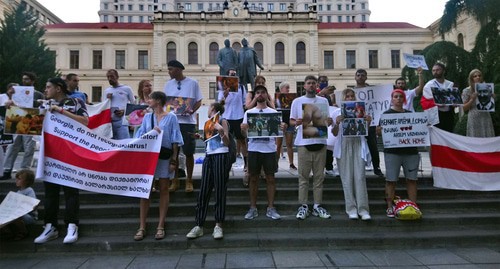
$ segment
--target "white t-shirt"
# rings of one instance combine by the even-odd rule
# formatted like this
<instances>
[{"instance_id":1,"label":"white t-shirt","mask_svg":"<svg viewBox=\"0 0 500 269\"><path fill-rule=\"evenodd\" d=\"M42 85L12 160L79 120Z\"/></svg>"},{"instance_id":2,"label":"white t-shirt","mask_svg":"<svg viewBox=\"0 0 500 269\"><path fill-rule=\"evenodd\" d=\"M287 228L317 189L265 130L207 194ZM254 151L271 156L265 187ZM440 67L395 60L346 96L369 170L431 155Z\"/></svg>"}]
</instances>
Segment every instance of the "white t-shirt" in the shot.
<instances>
[{"instance_id":1,"label":"white t-shirt","mask_svg":"<svg viewBox=\"0 0 500 269\"><path fill-rule=\"evenodd\" d=\"M125 117L117 117L114 112L116 110L125 110L128 103L135 103L135 98L131 88L126 85L119 85L116 87L108 87L104 92L102 97L102 101L106 100L108 94L111 93L112 95L110 107L111 107L111 117L113 122L125 120Z\"/></svg>"},{"instance_id":2,"label":"white t-shirt","mask_svg":"<svg viewBox=\"0 0 500 269\"><path fill-rule=\"evenodd\" d=\"M178 82L174 79L167 81L164 87L164 91L167 96L190 98L194 99L196 103L197 102L201 101L203 97L198 83L197 81L186 76L180 83L180 89L178 89ZM177 115L178 120L180 124L196 124L195 113L191 115Z\"/></svg>"},{"instance_id":3,"label":"white t-shirt","mask_svg":"<svg viewBox=\"0 0 500 269\"><path fill-rule=\"evenodd\" d=\"M319 96L315 96L314 98L309 98L305 96L300 97L295 99L292 103L291 110L290 119L301 119L303 112L302 108L302 104L317 103L324 103L327 105L329 104L327 99ZM326 145L327 139L323 138L319 138L305 139L302 138L303 134L302 133L302 125L297 130L297 134L294 142L296 146L302 146L316 144L322 144Z\"/></svg>"},{"instance_id":4,"label":"white t-shirt","mask_svg":"<svg viewBox=\"0 0 500 269\"><path fill-rule=\"evenodd\" d=\"M453 82L446 80L442 84L437 81L436 79L432 79L426 83L423 89L423 96L427 99L433 99L433 96L431 88L433 87L435 88L446 89L453 88ZM438 106L438 109L445 112L450 110L452 108L449 106Z\"/></svg>"},{"instance_id":5,"label":"white t-shirt","mask_svg":"<svg viewBox=\"0 0 500 269\"><path fill-rule=\"evenodd\" d=\"M229 92L227 97L225 99L225 110L223 114L223 118L230 120L237 120L242 119L244 115L244 111L243 106L245 103L246 90L240 85L238 86L238 92ZM219 90L218 96L218 100L224 99L224 92Z\"/></svg>"},{"instance_id":6,"label":"white t-shirt","mask_svg":"<svg viewBox=\"0 0 500 269\"><path fill-rule=\"evenodd\" d=\"M272 153L277 151L275 138L249 138L248 143L248 151L254 152L267 153ZM277 111L271 108L267 107L261 111L262 110L256 107L246 111L243 118L243 122L242 123L246 124L248 123L247 118L247 114L250 113L276 113Z\"/></svg>"},{"instance_id":7,"label":"white t-shirt","mask_svg":"<svg viewBox=\"0 0 500 269\"><path fill-rule=\"evenodd\" d=\"M406 102L408 103L404 104L403 103L403 108L410 111L415 112L414 110L413 103L413 99L415 98L416 94L416 89L411 89L413 90L406 90L405 92Z\"/></svg>"},{"instance_id":8,"label":"white t-shirt","mask_svg":"<svg viewBox=\"0 0 500 269\"><path fill-rule=\"evenodd\" d=\"M328 127L327 148L329 150L333 151L333 150L337 137L332 134L333 125L329 126ZM337 111L341 111L339 110L341 109L335 106L329 106L329 114L331 118L332 118L334 122L337 114L338 117Z\"/></svg>"}]
</instances>

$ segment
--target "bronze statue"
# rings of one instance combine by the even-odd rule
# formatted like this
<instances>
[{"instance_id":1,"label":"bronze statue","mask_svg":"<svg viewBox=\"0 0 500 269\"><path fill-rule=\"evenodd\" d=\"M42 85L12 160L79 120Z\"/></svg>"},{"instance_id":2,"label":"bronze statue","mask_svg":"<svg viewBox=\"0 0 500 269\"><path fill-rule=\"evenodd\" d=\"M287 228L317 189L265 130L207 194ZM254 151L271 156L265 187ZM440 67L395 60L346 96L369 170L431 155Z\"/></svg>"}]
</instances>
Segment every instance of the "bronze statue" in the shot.
<instances>
[{"instance_id":1,"label":"bronze statue","mask_svg":"<svg viewBox=\"0 0 500 269\"><path fill-rule=\"evenodd\" d=\"M220 75L224 75L224 76L228 75L229 70L237 70L238 66L238 57L236 51L230 47L230 42L227 38L224 42L225 47L219 50L217 57L217 64L219 65L220 69Z\"/></svg>"},{"instance_id":2,"label":"bronze statue","mask_svg":"<svg viewBox=\"0 0 500 269\"><path fill-rule=\"evenodd\" d=\"M258 66L261 70L265 70L261 63L254 49L248 46L248 42L245 38L241 41L243 46L240 50L239 55L239 68L238 72L240 80L240 83L246 86L250 82L253 90L254 86L254 79L256 75L256 66Z\"/></svg>"}]
</instances>

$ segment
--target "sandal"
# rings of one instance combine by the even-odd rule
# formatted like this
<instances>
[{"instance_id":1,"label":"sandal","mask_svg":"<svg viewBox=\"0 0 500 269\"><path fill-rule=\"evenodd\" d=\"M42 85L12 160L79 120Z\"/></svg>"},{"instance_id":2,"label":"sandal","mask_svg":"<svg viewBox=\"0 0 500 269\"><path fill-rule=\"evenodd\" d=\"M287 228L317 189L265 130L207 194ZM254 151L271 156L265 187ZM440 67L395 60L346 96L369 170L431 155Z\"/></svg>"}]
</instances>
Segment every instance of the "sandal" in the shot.
<instances>
[{"instance_id":1,"label":"sandal","mask_svg":"<svg viewBox=\"0 0 500 269\"><path fill-rule=\"evenodd\" d=\"M157 228L157 233L156 231L155 239L158 240L164 239L165 235L165 233L164 228Z\"/></svg>"},{"instance_id":2,"label":"sandal","mask_svg":"<svg viewBox=\"0 0 500 269\"><path fill-rule=\"evenodd\" d=\"M134 234L134 239L135 241L139 241L143 240L146 234L146 233L145 229L138 229L135 235Z\"/></svg>"}]
</instances>

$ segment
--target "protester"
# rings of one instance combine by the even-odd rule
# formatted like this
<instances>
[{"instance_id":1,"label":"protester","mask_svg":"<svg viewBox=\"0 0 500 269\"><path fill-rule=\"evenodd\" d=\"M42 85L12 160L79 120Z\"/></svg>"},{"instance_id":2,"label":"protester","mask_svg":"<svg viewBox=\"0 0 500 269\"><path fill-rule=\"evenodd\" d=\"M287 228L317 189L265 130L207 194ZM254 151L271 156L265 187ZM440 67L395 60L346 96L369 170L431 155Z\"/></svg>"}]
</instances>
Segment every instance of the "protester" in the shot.
<instances>
[{"instance_id":1,"label":"protester","mask_svg":"<svg viewBox=\"0 0 500 269\"><path fill-rule=\"evenodd\" d=\"M210 119L214 120L218 114L221 120L213 122L214 130L218 135L205 142L206 146L206 155L203 162L201 184L197 202L195 219L196 225L185 237L192 239L203 236L203 229L211 196L212 188L215 192L215 220L216 224L213 231L212 235L214 239L223 239L223 234L222 223L224 222L225 214L227 186L227 182L229 178L229 172L231 165L229 162L229 123L223 116L225 112L224 106L224 102L219 103L213 103L208 110L208 115ZM197 138L202 138L198 133Z\"/></svg>"},{"instance_id":2,"label":"protester","mask_svg":"<svg viewBox=\"0 0 500 269\"><path fill-rule=\"evenodd\" d=\"M186 111L184 115L177 115L184 143L182 149L186 157L186 161L187 175L185 189L186 192L193 192L193 188L192 177L194 165L194 156L196 145L195 139L193 135L197 130L195 115L201 104L203 97L198 82L191 78L184 76L183 72L184 68L183 64L176 60L172 60L168 62L168 72L171 79L167 81L164 87L164 91L168 97L180 97L193 99L192 100L191 108ZM177 171L175 177L173 180L169 190L173 192L179 189L178 174Z\"/></svg>"},{"instance_id":3,"label":"protester","mask_svg":"<svg viewBox=\"0 0 500 269\"><path fill-rule=\"evenodd\" d=\"M288 126L284 133L284 137L286 145L289 164L290 170L297 170L297 168L294 164L294 158L293 139L295 131L295 127L290 125L290 109L281 109L282 115L282 121ZM279 93L285 93L285 94L290 92L290 84L287 82L281 82L279 86ZM277 153L277 157L278 163L281 154L283 138L281 137L276 137ZM276 108L278 109L282 108L277 105Z\"/></svg>"},{"instance_id":4,"label":"protester","mask_svg":"<svg viewBox=\"0 0 500 269\"><path fill-rule=\"evenodd\" d=\"M295 126L297 130L297 134L295 140L298 152L298 162L299 190L298 201L301 205L299 206L296 218L303 221L309 214L308 204L309 178L312 170L313 176L313 191L314 201L312 214L321 218L330 218L328 211L321 206L323 199L323 191L324 171L326 155L326 139L322 138L303 139L303 131L306 115L303 115L302 104L311 104L322 103L328 105L328 101L322 97L316 96L317 80L316 76L308 75L304 81L304 88L307 95L295 99L292 103L290 119L290 125ZM332 121L331 118L328 118L328 125L331 125Z\"/></svg>"},{"instance_id":5,"label":"protester","mask_svg":"<svg viewBox=\"0 0 500 269\"><path fill-rule=\"evenodd\" d=\"M71 97L78 98L82 99L85 103L87 102L87 98L85 94L79 91L79 82L80 80L78 75L74 73L70 73L66 75L65 79L70 93L69 96Z\"/></svg>"},{"instance_id":6,"label":"protester","mask_svg":"<svg viewBox=\"0 0 500 269\"><path fill-rule=\"evenodd\" d=\"M138 96L137 103L141 105L148 105L148 102L150 98L150 94L152 93L152 84L150 80L148 80L144 79L139 82L138 89Z\"/></svg>"},{"instance_id":7,"label":"protester","mask_svg":"<svg viewBox=\"0 0 500 269\"><path fill-rule=\"evenodd\" d=\"M396 79L394 87L396 89L400 89L404 90L406 102L403 105L404 109L414 112L415 110L413 100L414 102L415 97L423 95L422 94L424 85L423 70L420 66L417 69L418 79L419 77L419 83L417 87L413 89L408 89L407 86L406 80L402 77Z\"/></svg>"},{"instance_id":8,"label":"protester","mask_svg":"<svg viewBox=\"0 0 500 269\"><path fill-rule=\"evenodd\" d=\"M276 143L274 138L249 138L248 147L248 161L249 183L250 209L245 215L245 219L249 220L258 216L257 205L258 183L259 175L261 172L261 168L264 172L267 186L267 196L268 202L267 207L266 216L273 219L280 219L281 217L276 210L274 206L274 202L276 187L274 174L276 170ZM257 103L256 107L248 110L245 113L241 127L242 131L247 133L249 128L248 119L248 113L276 113L277 111L267 106L268 94L266 87L260 85L255 87L254 91Z\"/></svg>"},{"instance_id":9,"label":"protester","mask_svg":"<svg viewBox=\"0 0 500 269\"><path fill-rule=\"evenodd\" d=\"M325 170L325 175L332 176L339 176L338 168L336 164L334 165L335 160L333 156L333 151L335 143L336 137L332 133L333 126L329 126L328 128L327 149L326 153ZM335 99L335 87L332 85L322 89L331 94L327 94L326 96L329 96L329 100L332 102L329 102L329 115L333 118L333 113L340 109L337 105Z\"/></svg>"},{"instance_id":10,"label":"protester","mask_svg":"<svg viewBox=\"0 0 500 269\"><path fill-rule=\"evenodd\" d=\"M13 103L12 100L12 95L14 92L14 86L18 86L18 84L16 83L9 83L7 87L6 93L2 94L0 94L0 106L2 106L6 108ZM1 150L0 151L0 176L1 174L0 180L7 180L11 178L11 173L9 172L8 174L4 174L4 166L5 154L3 149ZM2 117L3 119L3 130L1 130L2 134L6 129L7 131L7 125L4 117ZM13 123L10 124L13 125ZM12 125L11 128L12 130Z\"/></svg>"},{"instance_id":11,"label":"protester","mask_svg":"<svg viewBox=\"0 0 500 269\"><path fill-rule=\"evenodd\" d=\"M425 100L429 100L429 102L434 103L433 93L431 88L436 88L441 91L453 88L453 82L449 81L445 79L445 75L446 69L444 64L440 63L436 63L432 68L432 74L434 78L426 83L423 90L423 97L421 102L428 102ZM449 132L453 132L455 122L454 118L454 114L453 106L438 106L439 123L435 125L437 127L441 129Z\"/></svg>"},{"instance_id":12,"label":"protester","mask_svg":"<svg viewBox=\"0 0 500 269\"><path fill-rule=\"evenodd\" d=\"M384 176L380 168L380 162L379 153L377 145L376 126L369 126L367 140L368 145L370 153L372 160L370 167L370 163L366 163L366 170L370 171L373 167L374 174L380 177ZM366 82L367 78L367 74L366 70L362 69L358 69L355 74L356 86L355 88L363 88L369 86Z\"/></svg>"},{"instance_id":13,"label":"protester","mask_svg":"<svg viewBox=\"0 0 500 269\"><path fill-rule=\"evenodd\" d=\"M403 169L404 175L406 179L408 199L416 203L417 197L417 179L419 160L419 155L416 147L403 147L399 148L384 148L384 158L386 170L385 198L387 206L386 213L387 217L395 218L394 209L394 203L396 183L398 182L401 166ZM384 112L384 114L403 113L408 113L412 111L402 108L407 102L405 92L401 89L395 89L391 95L391 101L392 105L390 109ZM377 132L380 136L383 129L383 127L378 127Z\"/></svg>"},{"instance_id":14,"label":"protester","mask_svg":"<svg viewBox=\"0 0 500 269\"><path fill-rule=\"evenodd\" d=\"M123 125L123 119L127 103L135 103L135 98L133 94L132 90L129 86L125 85L119 83L118 79L119 79L118 71L114 69L107 70L106 76L111 87L108 87L104 92L102 98L103 102L107 97L111 102L111 108L112 116L111 114L112 125L113 139L121 140L122 139L130 138L129 134L128 125Z\"/></svg>"},{"instance_id":15,"label":"protester","mask_svg":"<svg viewBox=\"0 0 500 269\"><path fill-rule=\"evenodd\" d=\"M169 179L173 177L176 168L178 147L183 144L182 137L176 115L165 111L165 106L167 98L164 92L154 91L150 96L148 103L153 112L146 114L141 125L136 134L136 139L153 129L162 135L162 146L171 150L171 156L167 159L158 159L154 177L159 179L160 196L159 203L159 220L155 236L156 241L165 238L165 220L169 205ZM139 228L134 236L134 240L138 241L143 239L146 235L146 220L150 205L150 199L140 199L140 224Z\"/></svg>"},{"instance_id":16,"label":"protester","mask_svg":"<svg viewBox=\"0 0 500 269\"><path fill-rule=\"evenodd\" d=\"M253 91L249 90L246 96L245 101L245 109L250 109L256 106L257 105L256 96ZM266 87L266 80L264 76L258 75L256 76L255 77L255 87L258 86L262 86ZM269 107L274 108L274 102L272 102L271 96L267 95L266 105Z\"/></svg>"},{"instance_id":17,"label":"protester","mask_svg":"<svg viewBox=\"0 0 500 269\"><path fill-rule=\"evenodd\" d=\"M464 102L463 108L465 112L468 112L467 121L467 126L466 135L473 137L495 137L494 129L490 113L489 112L479 111L476 106L476 100L478 96L475 85L478 83L484 83L481 70L475 69L470 72L469 77L469 86L463 90L462 94L463 104Z\"/></svg>"},{"instance_id":18,"label":"protester","mask_svg":"<svg viewBox=\"0 0 500 269\"><path fill-rule=\"evenodd\" d=\"M344 137L341 128L344 117L339 109L331 116L336 119L332 132L337 138L334 148L334 156L337 160L344 193L345 203L345 211L350 219L357 219L361 215L361 219L366 221L371 219L369 212L368 197L365 173L365 163L370 161L368 146L364 136L348 137ZM347 88L342 93L342 101L355 101L356 99L354 90ZM367 126L371 121L371 117L366 115Z\"/></svg>"},{"instance_id":19,"label":"protester","mask_svg":"<svg viewBox=\"0 0 500 269\"><path fill-rule=\"evenodd\" d=\"M49 182L44 181L45 196L44 207L45 211L44 216L44 232L33 241L36 243L42 243L59 238L58 225L57 216L58 218L60 189L64 189L65 203L64 220L67 226L67 234L62 243L75 243L78 239L79 209L80 205L79 198L79 190L75 188L64 186ZM46 84L45 94L48 100L54 100L54 103L51 102L48 109L53 113L58 113L70 118L86 126L88 125L88 115L85 103L81 99L68 97L70 93L64 80L60 78L50 78Z\"/></svg>"}]
</instances>

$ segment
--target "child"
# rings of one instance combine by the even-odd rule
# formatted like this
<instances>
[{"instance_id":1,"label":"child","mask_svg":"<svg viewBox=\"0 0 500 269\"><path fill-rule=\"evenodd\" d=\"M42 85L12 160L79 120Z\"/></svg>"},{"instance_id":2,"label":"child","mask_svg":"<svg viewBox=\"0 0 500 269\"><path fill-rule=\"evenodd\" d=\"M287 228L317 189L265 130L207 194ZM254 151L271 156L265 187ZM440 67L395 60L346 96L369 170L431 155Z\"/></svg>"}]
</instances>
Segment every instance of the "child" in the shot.
<instances>
[{"instance_id":1,"label":"child","mask_svg":"<svg viewBox=\"0 0 500 269\"><path fill-rule=\"evenodd\" d=\"M37 209L35 209L27 214L15 220L2 229L2 238L11 238L16 241L24 239L28 234L27 230L26 225L30 225L35 223L38 218L38 214ZM17 193L31 197L36 199L36 195L32 187L35 177L34 172L28 169L24 169L17 172L15 177L16 181L16 185L19 189Z\"/></svg>"}]
</instances>

